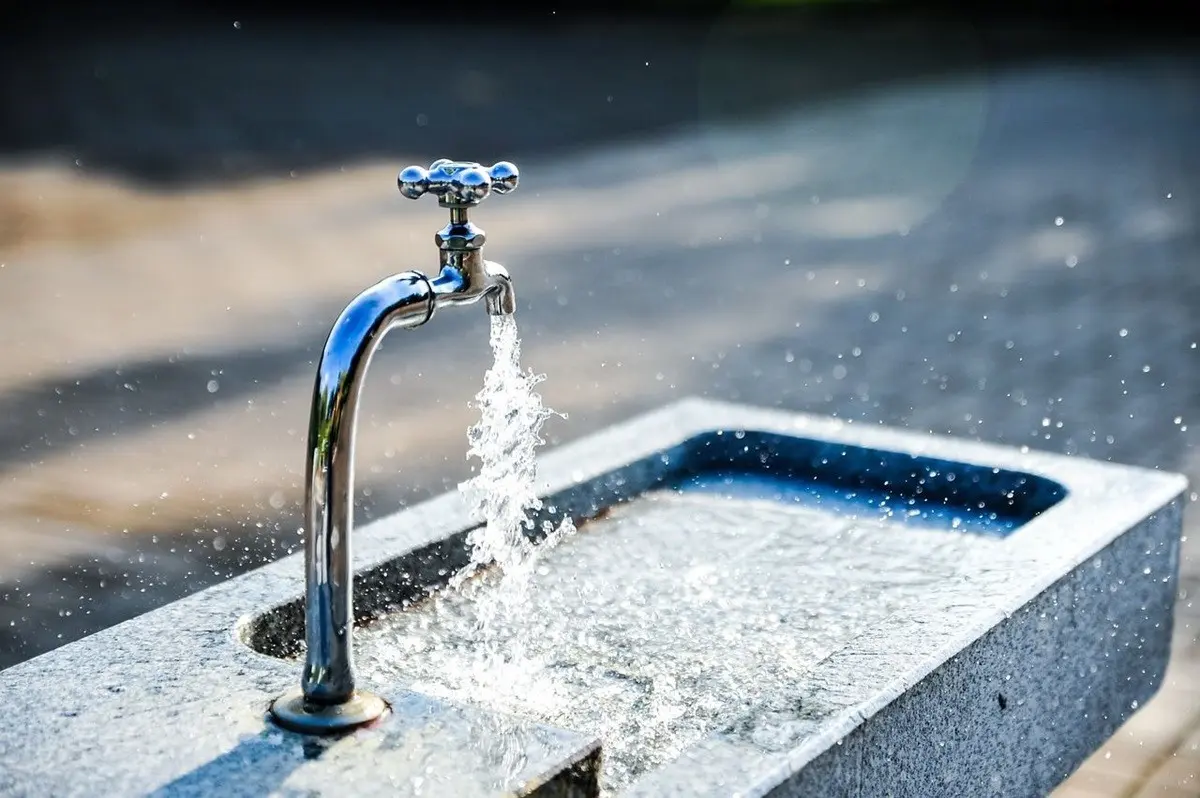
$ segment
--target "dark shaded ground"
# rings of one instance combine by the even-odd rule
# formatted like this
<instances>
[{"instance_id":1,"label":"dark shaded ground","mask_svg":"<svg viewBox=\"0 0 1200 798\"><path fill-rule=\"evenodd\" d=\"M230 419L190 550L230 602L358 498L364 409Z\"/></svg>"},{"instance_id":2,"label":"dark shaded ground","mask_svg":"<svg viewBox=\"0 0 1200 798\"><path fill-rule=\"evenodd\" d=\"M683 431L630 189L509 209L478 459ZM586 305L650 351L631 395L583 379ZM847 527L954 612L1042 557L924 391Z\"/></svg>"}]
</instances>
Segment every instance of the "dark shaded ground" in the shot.
<instances>
[{"instance_id":1,"label":"dark shaded ground","mask_svg":"<svg viewBox=\"0 0 1200 798\"><path fill-rule=\"evenodd\" d=\"M263 4L178 2L147 9L141 4L18 4L0 29L0 154L21 157L55 153L89 170L104 170L154 184L181 185L325 168L371 157L470 151L480 161L530 158L639 138L722 116L735 120L886 87L1052 58L1084 59L1188 46L1196 28L1182 12L1127 3L1085 8L1078 4L1042 3L1036 14L1015 4L952 10L954 3L833 3L803 12L770 10L734 14L722 2L674 3L639 13L600 12L621 4L593 4L591 10L498 10L495 4L416 6L388 11L294 12L285 16ZM713 108L696 94L716 48L721 60L736 60L756 76Z\"/></svg>"},{"instance_id":2,"label":"dark shaded ground","mask_svg":"<svg viewBox=\"0 0 1200 798\"><path fill-rule=\"evenodd\" d=\"M422 20L281 17L202 9L164 13L148 18L42 15L0 29L0 153L15 159L57 153L96 169L185 190L198 183L329 167L368 158L470 153L480 160L511 157L552 186L575 178L558 158L575 153L594 167L588 186L636 179L625 143L663 141L642 166L658 174L694 163L710 130L739 129L760 154L809 146L790 142L779 113L818 111L831 99L860 99L869 110L924 84L953 97L954 81L975 76L988 88L982 134L961 182L933 215L903 233L823 237L788 225L810 194L860 196L881 162L855 149L860 127L821 140L829 169L814 184L762 189L751 201L713 198L686 212L743 218L757 205L771 209L756 238L690 246L671 232L646 242L635 228L611 230L612 246L547 247L525 266L533 273L558 269L554 284L521 284L527 360L535 366L573 333L592 329L628 367L648 375L637 391L580 385L600 396L595 411L570 423L571 438L680 395L699 394L1165 467L1188 468L1194 436L1186 427L1200 406L1196 367L1200 173L1200 73L1190 35L1161 15L1137 24L1034 23L1008 15L970 21L924 11L881 21L861 13L736 21L716 14L655 21L588 18L488 30L484 43L456 48L449 68L445 30ZM0 668L273 558L294 544L295 515L247 519L233 514L205 522L206 531L130 541L106 562L48 568L0 592ZM62 382L27 385L0 397L0 466L16 467L90 440L181 419L215 400L193 388L221 368L223 402L308 371L320 339L312 335L247 340L243 349L141 363L120 363ZM366 518L452 485L457 465L409 469L404 487L375 483ZM1027 243L1053 228L1058 215L1090 241L1073 267ZM719 347L667 344L699 316L721 332ZM867 264L878 276L868 286L833 289L844 264ZM476 323L449 315L427 334L448 341ZM774 285L776 276L812 270L812 291ZM643 331L650 342L636 352L620 348L629 331ZM795 295L786 313L757 294ZM401 355L389 349L376 369L396 368ZM911 150L886 150L889 163L916 156ZM248 519L261 521L265 533L242 535Z\"/></svg>"}]
</instances>

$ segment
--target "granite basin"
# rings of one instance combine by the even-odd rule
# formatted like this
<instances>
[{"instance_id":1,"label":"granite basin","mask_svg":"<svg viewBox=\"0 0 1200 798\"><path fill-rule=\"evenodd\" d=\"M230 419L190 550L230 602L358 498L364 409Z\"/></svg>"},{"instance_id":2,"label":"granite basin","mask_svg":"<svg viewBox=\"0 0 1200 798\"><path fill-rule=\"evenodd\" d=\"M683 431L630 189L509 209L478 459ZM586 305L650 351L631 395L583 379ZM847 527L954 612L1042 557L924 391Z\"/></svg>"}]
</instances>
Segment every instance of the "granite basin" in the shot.
<instances>
[{"instance_id":1,"label":"granite basin","mask_svg":"<svg viewBox=\"0 0 1200 798\"><path fill-rule=\"evenodd\" d=\"M297 554L0 673L0 697L10 721L0 733L0 795L505 795L554 796L1031 795L1050 791L1156 691L1166 666L1173 616L1185 479L1174 474L719 402L687 400L554 450L538 463L545 504L530 536L537 539L572 518L576 532L543 540L523 582L482 573L456 591L445 584L466 562L471 519L462 498L453 492L367 526L355 534L359 680L393 705L384 722L337 740L317 741L275 728L266 717L268 703L297 682L302 641L302 556Z\"/></svg>"},{"instance_id":2,"label":"granite basin","mask_svg":"<svg viewBox=\"0 0 1200 798\"><path fill-rule=\"evenodd\" d=\"M916 671L928 665L952 671L952 659L1006 629L1021 640L985 656L967 675L974 689L942 693L938 713L959 723L974 710L989 716L971 734L991 734L999 721L1018 737L1023 723L1087 740L1043 740L1022 783L1051 786L1103 741L1129 709L1153 693L1165 665L1177 558L1179 477L800 417L701 403L675 408L693 424L636 423L606 458L579 457L566 485L548 492L530 535L545 548L517 587L488 572L455 590L445 584L467 561L466 527L363 570L358 578L359 660L363 678L597 738L603 757L598 794L745 794L752 787L775 795L804 783L803 767L772 772L764 763L834 740L833 730L902 686L922 687ZM1094 593L1097 634L1113 643L1063 650L1065 635L1084 635L1076 590L1045 594L1080 566L1101 528L1080 529L1102 493L1111 509L1134 499L1140 478L1162 487L1159 505L1145 508L1141 521L1162 529L1142 553L1145 564L1127 583L1099 558L1085 574L1101 586L1118 585L1137 604L1135 629L1122 628L1109 590ZM302 651L302 604L295 600L259 614L242 627L243 640L262 654L294 661ZM954 764L956 788L1012 767L1011 757L1030 757L1024 745L1008 742ZM1102 704L1082 685L1103 667L1123 689ZM1105 716L1086 733L1068 732L1064 705ZM945 725L925 728L925 769L947 745ZM577 531L548 545L541 539L568 517ZM695 760L725 762L697 782ZM1030 610L1035 595L1053 610ZM922 778L912 794L930 794ZM742 770L761 759L761 774Z\"/></svg>"}]
</instances>

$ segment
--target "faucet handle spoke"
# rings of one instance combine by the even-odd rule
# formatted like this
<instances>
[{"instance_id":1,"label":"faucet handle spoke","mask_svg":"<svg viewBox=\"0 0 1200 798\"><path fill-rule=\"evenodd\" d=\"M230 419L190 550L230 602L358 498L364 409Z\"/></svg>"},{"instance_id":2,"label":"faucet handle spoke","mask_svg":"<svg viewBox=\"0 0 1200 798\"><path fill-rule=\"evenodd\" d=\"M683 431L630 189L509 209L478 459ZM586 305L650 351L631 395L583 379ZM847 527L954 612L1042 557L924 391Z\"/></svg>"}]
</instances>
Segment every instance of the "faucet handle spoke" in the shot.
<instances>
[{"instance_id":1,"label":"faucet handle spoke","mask_svg":"<svg viewBox=\"0 0 1200 798\"><path fill-rule=\"evenodd\" d=\"M504 194L512 192L519 185L519 171L511 162L501 161L488 168L474 162L457 162L446 159L438 159L427 169L417 166L408 166L400 172L397 181L400 192L407 198L416 199L428 193L437 197L442 207L467 207L476 205L493 192Z\"/></svg>"}]
</instances>

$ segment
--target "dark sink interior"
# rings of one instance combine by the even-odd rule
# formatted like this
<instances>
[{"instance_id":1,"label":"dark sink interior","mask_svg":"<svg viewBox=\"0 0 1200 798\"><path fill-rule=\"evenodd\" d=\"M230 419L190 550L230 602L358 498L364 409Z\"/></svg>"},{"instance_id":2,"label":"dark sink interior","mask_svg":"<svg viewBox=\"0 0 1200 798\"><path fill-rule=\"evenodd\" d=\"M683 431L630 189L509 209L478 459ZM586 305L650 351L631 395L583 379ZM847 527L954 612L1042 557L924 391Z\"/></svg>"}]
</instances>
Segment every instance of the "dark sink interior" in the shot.
<instances>
[{"instance_id":1,"label":"dark sink interior","mask_svg":"<svg viewBox=\"0 0 1200 798\"><path fill-rule=\"evenodd\" d=\"M898 523L1004 537L1058 501L1066 491L1055 482L1027 474L774 434L746 432L716 432L688 441L691 467L682 469L664 486L681 492L695 491L740 499L762 500L817 507L860 517L875 515Z\"/></svg>"},{"instance_id":2,"label":"dark sink interior","mask_svg":"<svg viewBox=\"0 0 1200 798\"><path fill-rule=\"evenodd\" d=\"M737 498L812 505L860 516L886 517L891 521L1003 538L1065 497L1066 489L1052 480L1026 473L800 437L749 430L716 430L699 434L675 446L545 497L528 535L537 539L568 516L580 525L650 491L706 492ZM425 598L469 562L465 528L448 537L356 574L354 598L357 624L362 625ZM284 658L296 656L303 639L303 596L255 616L239 630L245 643L262 654Z\"/></svg>"}]
</instances>

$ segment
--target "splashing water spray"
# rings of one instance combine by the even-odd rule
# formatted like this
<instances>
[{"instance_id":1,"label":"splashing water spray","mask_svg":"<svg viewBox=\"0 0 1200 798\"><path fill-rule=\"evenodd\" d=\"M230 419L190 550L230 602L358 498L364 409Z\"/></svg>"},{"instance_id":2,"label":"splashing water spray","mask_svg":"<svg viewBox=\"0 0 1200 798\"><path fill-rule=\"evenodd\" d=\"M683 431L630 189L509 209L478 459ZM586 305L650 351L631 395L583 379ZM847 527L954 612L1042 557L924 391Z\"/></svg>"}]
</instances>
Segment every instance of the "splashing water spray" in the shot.
<instances>
[{"instance_id":1,"label":"splashing water spray","mask_svg":"<svg viewBox=\"0 0 1200 798\"><path fill-rule=\"evenodd\" d=\"M520 372L515 323L515 295L511 279L503 266L483 259L484 232L468 219L468 211L493 193L504 194L516 190L520 176L513 163L499 162L490 167L441 159L427 169L415 166L404 169L397 180L401 193L412 200L431 193L450 214L449 223L435 235L439 256L438 270L433 277L413 270L388 277L351 301L332 326L318 364L308 436L305 513L305 661L300 687L277 698L270 707L271 718L286 729L311 734L338 733L372 722L389 711L384 699L356 687L353 651L353 573L351 553L354 441L359 394L372 355L388 330L422 326L439 307L470 304L481 301L494 321L492 341L498 357L479 398L484 417L471 433L472 449L484 466L472 484L477 490L476 508L484 523L472 540L476 567L491 562L514 574L530 558L524 514L537 503L533 481L533 448L541 441L537 433L547 414L532 388L538 379Z\"/></svg>"},{"instance_id":2,"label":"splashing water spray","mask_svg":"<svg viewBox=\"0 0 1200 798\"><path fill-rule=\"evenodd\" d=\"M537 494L535 449L544 443L539 433L543 424L555 412L546 408L535 388L545 377L521 368L519 334L513 317L493 317L490 337L495 362L485 375L484 386L475 398L481 419L468 430L469 456L479 459L478 473L459 488L470 503L473 518L481 524L467 536L472 549L470 563L455 575L450 586L469 592L477 599L481 656L475 669L477 681L484 687L512 683L528 671L522 639L502 636L503 619L520 611L539 553L544 553L575 529L569 516L554 530L547 529L545 539L535 548L530 535L534 528L530 515L543 506ZM490 565L494 573L480 574Z\"/></svg>"},{"instance_id":3,"label":"splashing water spray","mask_svg":"<svg viewBox=\"0 0 1200 798\"><path fill-rule=\"evenodd\" d=\"M545 442L540 436L541 425L555 412L544 407L536 388L545 376L521 371L518 329L513 317L497 317L492 320L490 340L495 362L486 374L483 387L475 398L481 418L468 432L469 456L480 460L478 473L459 487L471 505L473 517L483 524L469 534L468 540L472 548L471 563L456 576L454 584L460 584L483 567L492 564L510 576L519 577L532 559L533 545L526 532L531 528L530 513L542 508L537 494L535 449Z\"/></svg>"}]
</instances>

